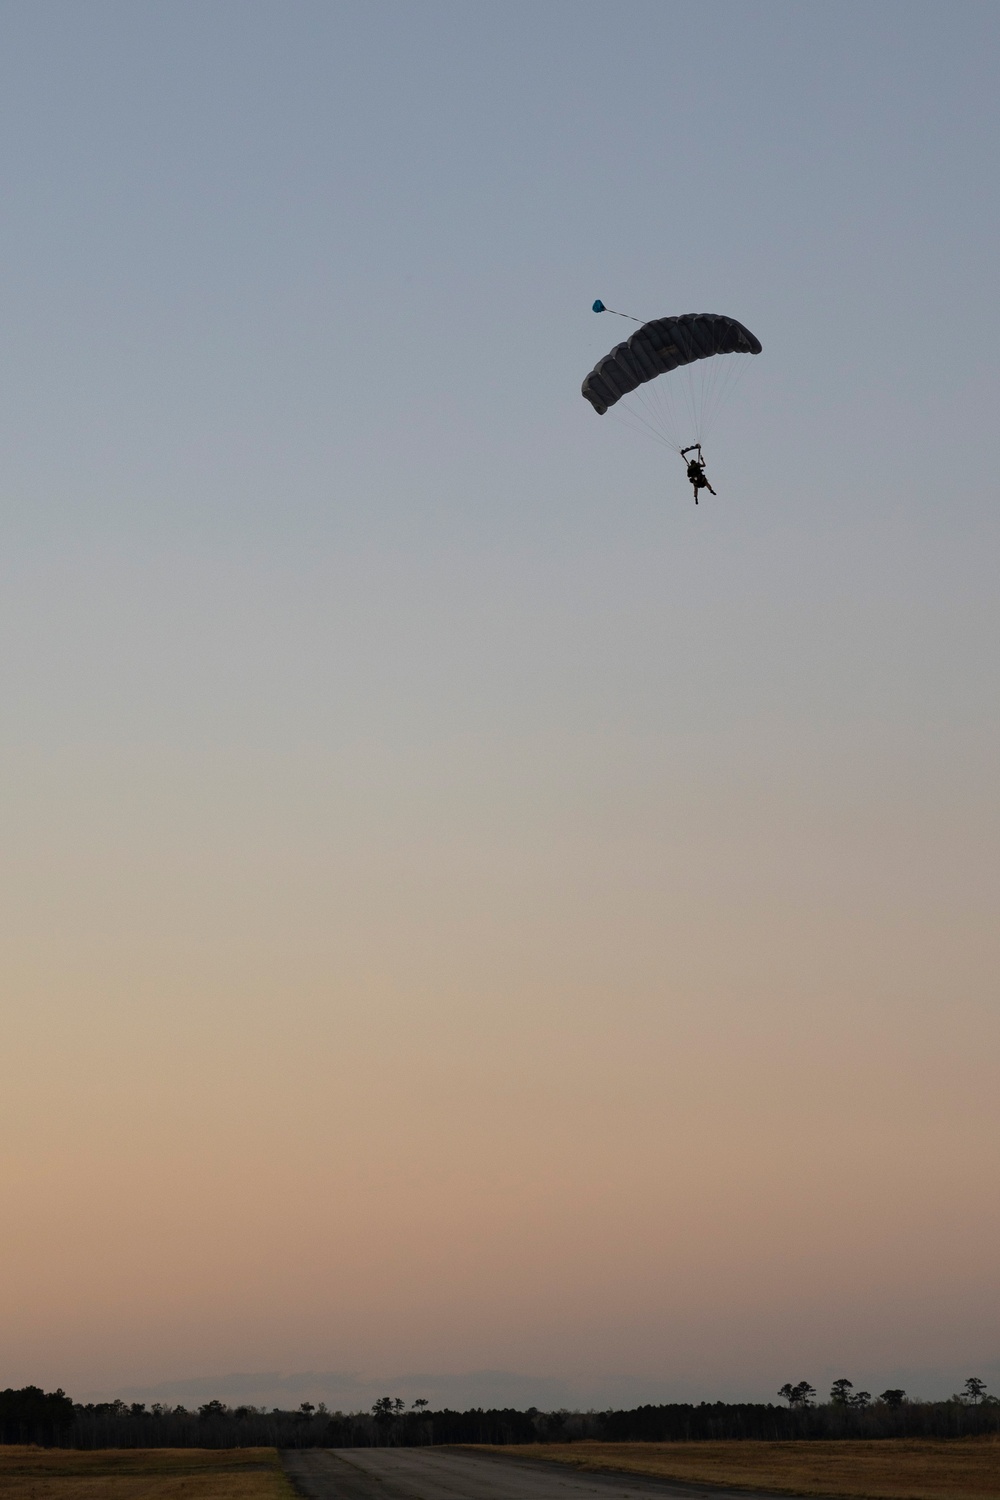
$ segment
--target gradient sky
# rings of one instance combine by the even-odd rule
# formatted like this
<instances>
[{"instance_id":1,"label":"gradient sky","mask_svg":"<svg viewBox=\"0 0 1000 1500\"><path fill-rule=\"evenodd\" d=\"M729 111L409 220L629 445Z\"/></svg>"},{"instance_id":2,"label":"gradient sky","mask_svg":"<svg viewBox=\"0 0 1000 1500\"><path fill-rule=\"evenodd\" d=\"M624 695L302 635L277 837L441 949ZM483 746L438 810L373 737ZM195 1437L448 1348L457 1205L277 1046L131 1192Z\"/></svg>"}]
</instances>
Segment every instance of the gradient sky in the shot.
<instances>
[{"instance_id":1,"label":"gradient sky","mask_svg":"<svg viewBox=\"0 0 1000 1500\"><path fill-rule=\"evenodd\" d=\"M782 1381L840 1377L945 1395L968 1373L1000 1378L1000 1140L998 850L1000 11L994 4L728 2L324 3L307 0L9 0L0 4L0 327L0 981L4 1011L0 1064L0 1382L122 1392L233 1371L349 1371L362 1380L495 1369L593 1399L771 1395ZM643 316L711 309L740 317L765 346L717 428L708 457L719 499L693 508L677 457L590 410L579 381L627 326L589 311L594 297Z\"/></svg>"}]
</instances>

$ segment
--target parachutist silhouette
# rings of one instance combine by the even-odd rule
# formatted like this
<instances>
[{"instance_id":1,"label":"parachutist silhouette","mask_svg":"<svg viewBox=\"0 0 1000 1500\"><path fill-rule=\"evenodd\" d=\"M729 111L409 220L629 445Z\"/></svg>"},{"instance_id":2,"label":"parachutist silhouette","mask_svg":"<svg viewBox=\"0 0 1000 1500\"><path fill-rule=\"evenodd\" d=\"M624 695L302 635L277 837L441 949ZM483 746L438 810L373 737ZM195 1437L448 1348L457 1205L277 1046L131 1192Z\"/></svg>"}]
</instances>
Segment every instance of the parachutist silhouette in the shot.
<instances>
[{"instance_id":1,"label":"parachutist silhouette","mask_svg":"<svg viewBox=\"0 0 1000 1500\"><path fill-rule=\"evenodd\" d=\"M687 464L687 476L693 488L695 505L698 505L698 494L700 489L707 489L714 497L716 493L708 481L705 472L705 462L702 456L700 443L685 448L680 450L682 458L686 458L689 453L697 453L697 458L690 459Z\"/></svg>"}]
</instances>

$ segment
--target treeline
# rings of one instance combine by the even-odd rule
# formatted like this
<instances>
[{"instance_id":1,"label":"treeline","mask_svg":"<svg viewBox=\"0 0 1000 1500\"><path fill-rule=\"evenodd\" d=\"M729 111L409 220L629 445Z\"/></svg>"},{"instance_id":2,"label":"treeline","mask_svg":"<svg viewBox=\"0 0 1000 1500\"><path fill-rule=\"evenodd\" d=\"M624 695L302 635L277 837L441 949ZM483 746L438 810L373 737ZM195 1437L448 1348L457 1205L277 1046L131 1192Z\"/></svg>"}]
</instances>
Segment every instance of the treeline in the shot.
<instances>
[{"instance_id":1,"label":"treeline","mask_svg":"<svg viewBox=\"0 0 1000 1500\"><path fill-rule=\"evenodd\" d=\"M66 1443L83 1448L176 1446L214 1448L268 1446L281 1448L405 1446L468 1442L506 1444L538 1441L537 1414L510 1410L455 1412L430 1410L426 1408L353 1413L331 1412L306 1402L296 1411L239 1406L232 1409L219 1402L210 1402L191 1413L182 1407L144 1411L118 1403L77 1408L73 1426L67 1434Z\"/></svg>"},{"instance_id":2,"label":"treeline","mask_svg":"<svg viewBox=\"0 0 1000 1500\"><path fill-rule=\"evenodd\" d=\"M1000 1401L988 1395L982 1382L971 1378L964 1391L943 1402L914 1401L896 1389L874 1399L843 1381L836 1382L829 1401L817 1403L807 1382L781 1389L786 1403L676 1403L598 1412L485 1409L432 1411L426 1403L383 1397L368 1412L344 1413L306 1402L295 1411L209 1401L193 1412L180 1406L117 1402L77 1405L62 1391L47 1394L35 1387L0 1392L0 1440L4 1442L85 1449L114 1448L271 1446L277 1448L399 1446L457 1443L519 1444L599 1440L607 1442L639 1441L876 1439L909 1437L951 1438L1000 1433Z\"/></svg>"},{"instance_id":3,"label":"treeline","mask_svg":"<svg viewBox=\"0 0 1000 1500\"><path fill-rule=\"evenodd\" d=\"M74 1425L77 1409L71 1399L61 1389L49 1394L34 1386L28 1386L19 1390L7 1389L0 1392L0 1442L7 1444L33 1443L46 1446L58 1445Z\"/></svg>"},{"instance_id":4,"label":"treeline","mask_svg":"<svg viewBox=\"0 0 1000 1500\"><path fill-rule=\"evenodd\" d=\"M630 1411L613 1411L600 1414L600 1436L604 1441L787 1440L918 1438L954 1438L1000 1432L1000 1404L973 1404L954 1399L938 1402L904 1400L898 1403L876 1402L857 1408L836 1402L782 1407L769 1404L727 1403L676 1404L640 1407Z\"/></svg>"}]
</instances>

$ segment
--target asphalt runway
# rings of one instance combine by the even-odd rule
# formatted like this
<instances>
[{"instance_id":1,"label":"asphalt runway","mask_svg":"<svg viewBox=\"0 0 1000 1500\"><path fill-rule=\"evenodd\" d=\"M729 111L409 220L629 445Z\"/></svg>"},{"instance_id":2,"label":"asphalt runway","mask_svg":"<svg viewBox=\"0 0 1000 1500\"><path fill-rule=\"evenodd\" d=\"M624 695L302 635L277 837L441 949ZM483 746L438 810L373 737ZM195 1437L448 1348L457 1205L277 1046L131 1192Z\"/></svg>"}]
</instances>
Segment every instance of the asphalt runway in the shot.
<instances>
[{"instance_id":1,"label":"asphalt runway","mask_svg":"<svg viewBox=\"0 0 1000 1500\"><path fill-rule=\"evenodd\" d=\"M583 1472L559 1464L440 1449L404 1448L319 1449L285 1450L280 1458L298 1492L309 1500L656 1500L705 1500L709 1496L719 1500L747 1500L747 1492L629 1475Z\"/></svg>"}]
</instances>

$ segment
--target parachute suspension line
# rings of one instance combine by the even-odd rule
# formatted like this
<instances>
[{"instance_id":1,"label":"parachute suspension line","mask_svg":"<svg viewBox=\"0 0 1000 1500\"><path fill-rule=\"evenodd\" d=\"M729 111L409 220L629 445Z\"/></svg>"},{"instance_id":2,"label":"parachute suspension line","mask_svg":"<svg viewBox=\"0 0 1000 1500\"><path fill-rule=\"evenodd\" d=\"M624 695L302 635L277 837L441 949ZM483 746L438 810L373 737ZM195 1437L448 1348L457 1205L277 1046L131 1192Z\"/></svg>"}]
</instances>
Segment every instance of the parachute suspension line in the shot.
<instances>
[{"instance_id":1,"label":"parachute suspension line","mask_svg":"<svg viewBox=\"0 0 1000 1500\"><path fill-rule=\"evenodd\" d=\"M609 411L608 415L631 431L653 439L657 443L675 452L679 452L677 445L670 441L658 430L637 412L624 406L620 405Z\"/></svg>"},{"instance_id":2,"label":"parachute suspension line","mask_svg":"<svg viewBox=\"0 0 1000 1500\"><path fill-rule=\"evenodd\" d=\"M695 386L695 380L699 377L703 378L703 372L699 371L696 363L690 363L685 368L683 386L690 415L691 425L695 441L700 443L702 436L700 416L700 401L696 399Z\"/></svg>"},{"instance_id":3,"label":"parachute suspension line","mask_svg":"<svg viewBox=\"0 0 1000 1500\"><path fill-rule=\"evenodd\" d=\"M705 385L705 396L702 411L702 428L706 434L714 424L716 418L723 405L727 403L744 377L750 362L749 357L733 354L707 362L720 367L709 372Z\"/></svg>"},{"instance_id":4,"label":"parachute suspension line","mask_svg":"<svg viewBox=\"0 0 1000 1500\"><path fill-rule=\"evenodd\" d=\"M650 382L639 387L625 398L624 407L647 427L656 431L661 440L676 452L680 452L679 427L673 402L671 385L667 382ZM640 405L645 410L645 417L639 409Z\"/></svg>"},{"instance_id":5,"label":"parachute suspension line","mask_svg":"<svg viewBox=\"0 0 1000 1500\"><path fill-rule=\"evenodd\" d=\"M726 363L726 356L718 356L699 362L699 369L698 373L700 385L697 403L698 419L698 440L701 441L707 434L712 423L716 406L716 397L724 372L719 368Z\"/></svg>"},{"instance_id":6,"label":"parachute suspension line","mask_svg":"<svg viewBox=\"0 0 1000 1500\"><path fill-rule=\"evenodd\" d=\"M643 320L608 308L598 299L593 304L592 309L595 313L610 312L614 315L642 324Z\"/></svg>"},{"instance_id":7,"label":"parachute suspension line","mask_svg":"<svg viewBox=\"0 0 1000 1500\"><path fill-rule=\"evenodd\" d=\"M722 408L730 399L749 367L749 358L734 353L698 361L687 368L688 378L685 389L696 440L703 441L708 437Z\"/></svg>"},{"instance_id":8,"label":"parachute suspension line","mask_svg":"<svg viewBox=\"0 0 1000 1500\"><path fill-rule=\"evenodd\" d=\"M679 453L688 435L683 429L678 408L678 400L673 382L660 381L643 388L650 390L658 412L660 424L667 434L672 448Z\"/></svg>"},{"instance_id":9,"label":"parachute suspension line","mask_svg":"<svg viewBox=\"0 0 1000 1500\"><path fill-rule=\"evenodd\" d=\"M718 415L744 376L751 361L735 355L695 361L677 371L673 379L648 381L623 397L617 408L619 415L628 412L633 430L643 429L676 452L691 442L704 442L714 428Z\"/></svg>"},{"instance_id":10,"label":"parachute suspension line","mask_svg":"<svg viewBox=\"0 0 1000 1500\"><path fill-rule=\"evenodd\" d=\"M730 372L731 356L722 356L705 361L712 369L704 371L701 409L703 429L706 433L713 422L719 396Z\"/></svg>"},{"instance_id":11,"label":"parachute suspension line","mask_svg":"<svg viewBox=\"0 0 1000 1500\"><path fill-rule=\"evenodd\" d=\"M617 406L617 414L629 413L633 430L643 429L676 452L692 442L704 442L714 428L718 416L749 368L750 358L733 354L694 361L676 371L672 379L647 381L628 393Z\"/></svg>"}]
</instances>

